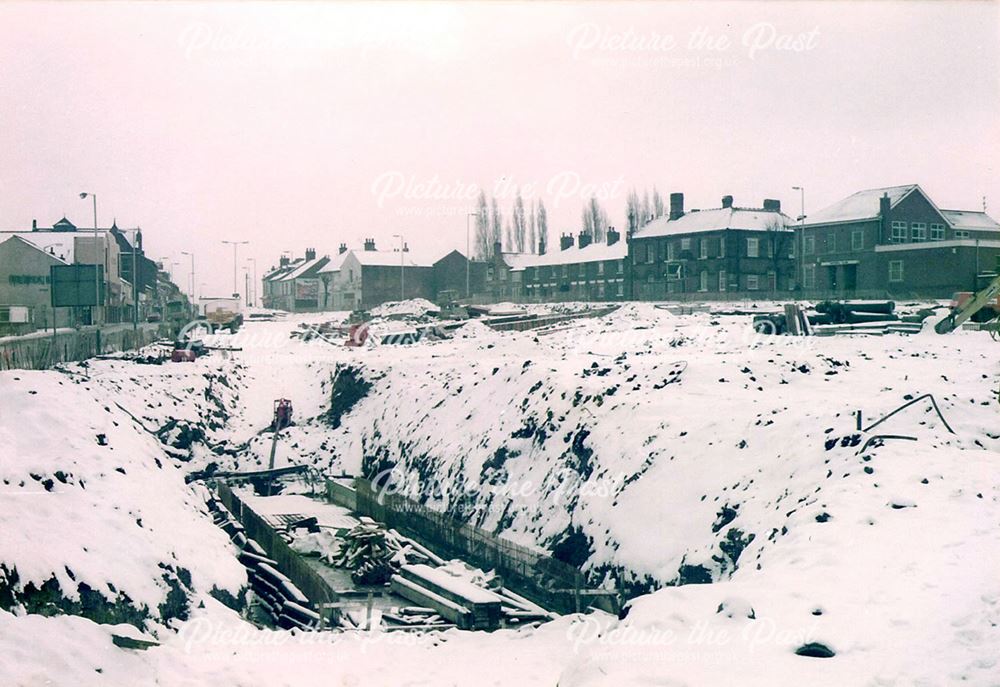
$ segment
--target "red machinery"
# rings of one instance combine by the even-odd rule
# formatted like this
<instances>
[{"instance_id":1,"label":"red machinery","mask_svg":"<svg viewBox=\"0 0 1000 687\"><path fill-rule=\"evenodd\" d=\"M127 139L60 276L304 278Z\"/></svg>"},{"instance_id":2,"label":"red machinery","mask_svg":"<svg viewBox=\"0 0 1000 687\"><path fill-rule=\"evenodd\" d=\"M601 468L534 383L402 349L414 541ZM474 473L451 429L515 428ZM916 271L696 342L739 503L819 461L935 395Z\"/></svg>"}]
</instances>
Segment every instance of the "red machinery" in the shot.
<instances>
[{"instance_id":1,"label":"red machinery","mask_svg":"<svg viewBox=\"0 0 1000 687\"><path fill-rule=\"evenodd\" d=\"M288 399L276 399L274 403L274 409L273 426L276 432L283 428L288 426L291 422L293 409L292 402Z\"/></svg>"},{"instance_id":2,"label":"red machinery","mask_svg":"<svg viewBox=\"0 0 1000 687\"><path fill-rule=\"evenodd\" d=\"M368 323L362 323L360 324L354 324L350 325L348 333L348 338L344 345L350 347L360 347L364 345L367 339L369 331L369 327Z\"/></svg>"}]
</instances>

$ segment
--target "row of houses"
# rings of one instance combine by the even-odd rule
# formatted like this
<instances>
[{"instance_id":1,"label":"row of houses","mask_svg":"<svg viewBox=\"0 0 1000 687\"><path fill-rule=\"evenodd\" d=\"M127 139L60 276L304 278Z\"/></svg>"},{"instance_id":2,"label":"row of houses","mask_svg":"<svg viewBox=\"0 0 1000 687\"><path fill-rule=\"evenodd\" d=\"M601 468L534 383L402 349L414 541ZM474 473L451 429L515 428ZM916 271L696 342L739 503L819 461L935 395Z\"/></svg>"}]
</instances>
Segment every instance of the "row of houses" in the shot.
<instances>
[{"instance_id":1,"label":"row of houses","mask_svg":"<svg viewBox=\"0 0 1000 687\"><path fill-rule=\"evenodd\" d=\"M738 206L731 195L722 196L719 207L686 209L683 193L670 194L669 212L624 235L609 226L604 241L594 242L589 234L560 235L558 250L523 253L504 252L498 244L489 260L469 260L458 250L439 255L418 255L408 249L377 250L373 239L367 239L361 249L352 250L342 243L336 256L317 257L313 249L300 259L285 258L263 277L264 306L294 311L367 309L384 302L417 297L438 300L523 301L709 299L756 297L851 298L949 297L954 291L975 289L996 272L1000 250L1000 225L984 211L940 209L917 184L862 190L810 216L792 218L783 212L779 200L767 199L755 207Z\"/></svg>"},{"instance_id":2,"label":"row of houses","mask_svg":"<svg viewBox=\"0 0 1000 687\"><path fill-rule=\"evenodd\" d=\"M64 217L50 227L41 227L33 220L31 229L0 231L0 333L25 333L39 329L85 325L95 321L92 308L52 308L50 267L78 264L103 265L105 303L99 320L106 323L129 322L134 316L144 319L155 312L169 280L143 252L141 230L120 230L116 224L102 229L80 229Z\"/></svg>"}]
</instances>

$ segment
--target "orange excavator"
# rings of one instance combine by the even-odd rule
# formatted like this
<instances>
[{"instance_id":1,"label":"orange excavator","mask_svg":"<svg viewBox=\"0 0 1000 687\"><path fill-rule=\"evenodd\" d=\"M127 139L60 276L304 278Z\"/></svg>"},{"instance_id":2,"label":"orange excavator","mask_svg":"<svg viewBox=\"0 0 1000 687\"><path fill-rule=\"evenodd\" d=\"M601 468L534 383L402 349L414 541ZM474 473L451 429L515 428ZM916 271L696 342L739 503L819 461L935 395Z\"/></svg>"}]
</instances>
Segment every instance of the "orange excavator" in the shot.
<instances>
[{"instance_id":1,"label":"orange excavator","mask_svg":"<svg viewBox=\"0 0 1000 687\"><path fill-rule=\"evenodd\" d=\"M939 334L947 334L962 326L965 322L971 319L978 323L981 330L989 331L992 337L996 339L1000 330L1000 322L995 321L1000 311L1000 274L985 287L977 292L960 292L955 294L951 306L951 312L944 318L935 324L935 331Z\"/></svg>"}]
</instances>

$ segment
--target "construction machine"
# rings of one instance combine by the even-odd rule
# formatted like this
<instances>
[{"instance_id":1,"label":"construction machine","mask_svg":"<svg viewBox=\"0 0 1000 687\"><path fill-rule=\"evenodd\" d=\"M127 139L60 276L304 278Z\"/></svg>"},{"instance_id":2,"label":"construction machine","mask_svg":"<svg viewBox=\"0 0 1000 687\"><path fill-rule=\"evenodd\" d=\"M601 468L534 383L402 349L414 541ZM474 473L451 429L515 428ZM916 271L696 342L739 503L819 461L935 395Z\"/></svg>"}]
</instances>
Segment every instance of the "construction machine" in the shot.
<instances>
[{"instance_id":1,"label":"construction machine","mask_svg":"<svg viewBox=\"0 0 1000 687\"><path fill-rule=\"evenodd\" d=\"M984 288L975 293L967 292L956 293L951 304L951 312L935 325L935 331L939 334L947 334L962 326L965 322L971 319L980 323L980 329L988 330L995 339L1000 327L997 322L993 322L1000 312L1000 275L996 275Z\"/></svg>"}]
</instances>

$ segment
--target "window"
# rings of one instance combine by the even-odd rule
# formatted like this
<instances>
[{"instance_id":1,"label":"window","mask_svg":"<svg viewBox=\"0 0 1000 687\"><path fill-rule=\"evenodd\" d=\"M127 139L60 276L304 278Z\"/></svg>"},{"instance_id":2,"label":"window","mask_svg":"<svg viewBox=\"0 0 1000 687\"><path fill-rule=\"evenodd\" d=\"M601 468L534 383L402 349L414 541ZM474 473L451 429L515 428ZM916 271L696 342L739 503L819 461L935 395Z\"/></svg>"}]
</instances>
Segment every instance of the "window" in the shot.
<instances>
[{"instance_id":1,"label":"window","mask_svg":"<svg viewBox=\"0 0 1000 687\"><path fill-rule=\"evenodd\" d=\"M814 289L816 282L816 264L808 264L803 266L803 289Z\"/></svg>"},{"instance_id":2,"label":"window","mask_svg":"<svg viewBox=\"0 0 1000 687\"><path fill-rule=\"evenodd\" d=\"M699 291L705 292L708 291L708 286L709 276L707 271L701 270L699 277Z\"/></svg>"},{"instance_id":3,"label":"window","mask_svg":"<svg viewBox=\"0 0 1000 687\"><path fill-rule=\"evenodd\" d=\"M815 235L809 235L804 237L803 241L804 245L803 251L804 255L811 255L815 253Z\"/></svg>"},{"instance_id":4,"label":"window","mask_svg":"<svg viewBox=\"0 0 1000 687\"><path fill-rule=\"evenodd\" d=\"M682 238L680 244L681 242L681 251L690 250L691 248L691 238Z\"/></svg>"},{"instance_id":5,"label":"window","mask_svg":"<svg viewBox=\"0 0 1000 687\"><path fill-rule=\"evenodd\" d=\"M725 236L719 238L719 255L718 253L719 258L724 258L726 253L726 245Z\"/></svg>"},{"instance_id":6,"label":"window","mask_svg":"<svg viewBox=\"0 0 1000 687\"><path fill-rule=\"evenodd\" d=\"M624 265L624 260L618 260L617 263L617 271L618 275L623 273Z\"/></svg>"},{"instance_id":7,"label":"window","mask_svg":"<svg viewBox=\"0 0 1000 687\"><path fill-rule=\"evenodd\" d=\"M683 279L683 263L673 263L667 265L666 274L667 281L675 281Z\"/></svg>"},{"instance_id":8,"label":"window","mask_svg":"<svg viewBox=\"0 0 1000 687\"><path fill-rule=\"evenodd\" d=\"M777 277L776 272L772 270L767 272L767 278L768 290L773 292L777 290Z\"/></svg>"},{"instance_id":9,"label":"window","mask_svg":"<svg viewBox=\"0 0 1000 687\"><path fill-rule=\"evenodd\" d=\"M797 258L797 239L793 236L789 242L788 258L793 259Z\"/></svg>"},{"instance_id":10,"label":"window","mask_svg":"<svg viewBox=\"0 0 1000 687\"><path fill-rule=\"evenodd\" d=\"M646 260L647 264L652 264L655 260L655 249L656 251L655 243L651 242L647 242L647 251Z\"/></svg>"},{"instance_id":11,"label":"window","mask_svg":"<svg viewBox=\"0 0 1000 687\"><path fill-rule=\"evenodd\" d=\"M755 238L747 238L747 257L759 257L759 239Z\"/></svg>"},{"instance_id":12,"label":"window","mask_svg":"<svg viewBox=\"0 0 1000 687\"><path fill-rule=\"evenodd\" d=\"M901 221L893 221L891 224L891 235L890 237L892 241L906 241L906 223Z\"/></svg>"},{"instance_id":13,"label":"window","mask_svg":"<svg viewBox=\"0 0 1000 687\"><path fill-rule=\"evenodd\" d=\"M904 278L903 264L903 260L894 260L888 262L889 278L889 282L902 282Z\"/></svg>"},{"instance_id":14,"label":"window","mask_svg":"<svg viewBox=\"0 0 1000 687\"><path fill-rule=\"evenodd\" d=\"M945 239L945 229L943 224L932 223L930 226L930 240L935 241L941 241Z\"/></svg>"},{"instance_id":15,"label":"window","mask_svg":"<svg viewBox=\"0 0 1000 687\"><path fill-rule=\"evenodd\" d=\"M624 286L623 282L619 282L617 286L617 296L619 296L620 297L624 295Z\"/></svg>"},{"instance_id":16,"label":"window","mask_svg":"<svg viewBox=\"0 0 1000 687\"><path fill-rule=\"evenodd\" d=\"M864 230L853 230L851 236L851 246L853 251L858 251L863 250L864 246Z\"/></svg>"},{"instance_id":17,"label":"window","mask_svg":"<svg viewBox=\"0 0 1000 687\"><path fill-rule=\"evenodd\" d=\"M826 244L827 248L827 252L832 253L837 252L837 247L836 234L831 232L827 237Z\"/></svg>"},{"instance_id":18,"label":"window","mask_svg":"<svg viewBox=\"0 0 1000 687\"><path fill-rule=\"evenodd\" d=\"M699 249L700 247L699 258L702 259L708 259L708 239L701 239L699 242Z\"/></svg>"},{"instance_id":19,"label":"window","mask_svg":"<svg viewBox=\"0 0 1000 687\"><path fill-rule=\"evenodd\" d=\"M915 223L911 223L911 236L913 241L918 242L926 241L927 235L926 223Z\"/></svg>"},{"instance_id":20,"label":"window","mask_svg":"<svg viewBox=\"0 0 1000 687\"><path fill-rule=\"evenodd\" d=\"M667 247L667 261L672 261L676 260L676 244L673 242L668 242Z\"/></svg>"},{"instance_id":21,"label":"window","mask_svg":"<svg viewBox=\"0 0 1000 687\"><path fill-rule=\"evenodd\" d=\"M604 275L605 270L605 266L603 261L599 262L598 263L598 275Z\"/></svg>"},{"instance_id":22,"label":"window","mask_svg":"<svg viewBox=\"0 0 1000 687\"><path fill-rule=\"evenodd\" d=\"M727 289L727 274L725 270L719 271L718 280L718 290L721 292L725 292Z\"/></svg>"},{"instance_id":23,"label":"window","mask_svg":"<svg viewBox=\"0 0 1000 687\"><path fill-rule=\"evenodd\" d=\"M758 275L747 275L746 280L746 286L748 291L753 291L758 290L759 286L759 280Z\"/></svg>"},{"instance_id":24,"label":"window","mask_svg":"<svg viewBox=\"0 0 1000 687\"><path fill-rule=\"evenodd\" d=\"M970 238L970 232L966 230L955 230L955 239L966 239Z\"/></svg>"}]
</instances>

